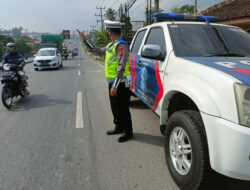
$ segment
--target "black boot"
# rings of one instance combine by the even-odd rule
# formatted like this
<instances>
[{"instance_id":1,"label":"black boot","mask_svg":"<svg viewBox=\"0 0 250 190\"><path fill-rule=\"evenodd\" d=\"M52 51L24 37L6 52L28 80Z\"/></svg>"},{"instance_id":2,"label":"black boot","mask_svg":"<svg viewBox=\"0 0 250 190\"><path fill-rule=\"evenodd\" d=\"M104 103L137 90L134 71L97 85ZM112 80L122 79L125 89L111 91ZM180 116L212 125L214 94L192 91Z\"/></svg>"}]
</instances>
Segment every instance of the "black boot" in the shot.
<instances>
[{"instance_id":1,"label":"black boot","mask_svg":"<svg viewBox=\"0 0 250 190\"><path fill-rule=\"evenodd\" d=\"M129 134L125 134L118 138L118 141L119 143L127 141L133 138L133 134L131 133Z\"/></svg>"},{"instance_id":2,"label":"black boot","mask_svg":"<svg viewBox=\"0 0 250 190\"><path fill-rule=\"evenodd\" d=\"M111 135L122 134L123 132L124 131L118 128L114 128L116 129L109 130L107 131L107 135Z\"/></svg>"}]
</instances>

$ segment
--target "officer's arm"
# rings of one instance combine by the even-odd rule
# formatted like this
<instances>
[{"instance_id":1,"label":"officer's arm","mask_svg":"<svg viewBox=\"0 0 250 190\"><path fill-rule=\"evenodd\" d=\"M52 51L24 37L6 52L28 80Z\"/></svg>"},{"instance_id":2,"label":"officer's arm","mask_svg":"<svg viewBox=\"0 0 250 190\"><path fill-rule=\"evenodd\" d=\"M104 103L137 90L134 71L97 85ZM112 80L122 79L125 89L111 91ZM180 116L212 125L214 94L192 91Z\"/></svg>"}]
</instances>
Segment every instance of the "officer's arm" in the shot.
<instances>
[{"instance_id":1,"label":"officer's arm","mask_svg":"<svg viewBox=\"0 0 250 190\"><path fill-rule=\"evenodd\" d=\"M89 40L87 40L86 36L77 29L78 34L79 32L80 37L82 40L86 45L89 49L92 49L90 50L98 54L99 55L105 55L106 49L106 47L102 48L97 47Z\"/></svg>"},{"instance_id":2,"label":"officer's arm","mask_svg":"<svg viewBox=\"0 0 250 190\"><path fill-rule=\"evenodd\" d=\"M113 83L112 88L118 89L116 88L118 88L120 83L123 78L123 73L124 75L126 65L129 55L129 50L127 45L125 44L121 44L119 45L118 45L116 50L117 52L118 67L117 70L115 81Z\"/></svg>"},{"instance_id":3,"label":"officer's arm","mask_svg":"<svg viewBox=\"0 0 250 190\"><path fill-rule=\"evenodd\" d=\"M85 40L85 43L90 50L91 48L91 51L99 55L105 55L106 49L106 47L100 48L95 46L91 41L87 40Z\"/></svg>"}]
</instances>

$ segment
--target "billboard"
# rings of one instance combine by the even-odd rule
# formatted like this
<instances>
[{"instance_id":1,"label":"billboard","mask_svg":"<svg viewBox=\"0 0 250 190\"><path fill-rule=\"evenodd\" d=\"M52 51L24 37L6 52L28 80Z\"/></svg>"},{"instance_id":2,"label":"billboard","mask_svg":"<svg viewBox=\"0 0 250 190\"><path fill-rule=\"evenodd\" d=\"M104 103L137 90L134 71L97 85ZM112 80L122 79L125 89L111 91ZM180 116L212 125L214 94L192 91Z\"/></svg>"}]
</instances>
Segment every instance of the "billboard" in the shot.
<instances>
[{"instance_id":1,"label":"billboard","mask_svg":"<svg viewBox=\"0 0 250 190\"><path fill-rule=\"evenodd\" d=\"M70 30L63 30L63 39L65 40L66 39L70 39Z\"/></svg>"}]
</instances>

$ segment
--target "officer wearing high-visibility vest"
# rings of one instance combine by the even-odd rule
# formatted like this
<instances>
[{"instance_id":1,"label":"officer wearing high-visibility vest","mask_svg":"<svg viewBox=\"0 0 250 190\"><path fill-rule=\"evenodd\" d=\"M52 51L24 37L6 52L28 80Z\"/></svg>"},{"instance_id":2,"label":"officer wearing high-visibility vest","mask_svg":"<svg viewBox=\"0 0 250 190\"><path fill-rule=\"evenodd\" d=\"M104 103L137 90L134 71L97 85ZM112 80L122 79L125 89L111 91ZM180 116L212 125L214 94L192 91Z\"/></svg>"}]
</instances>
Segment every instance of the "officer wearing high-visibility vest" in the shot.
<instances>
[{"instance_id":1,"label":"officer wearing high-visibility vest","mask_svg":"<svg viewBox=\"0 0 250 190\"><path fill-rule=\"evenodd\" d=\"M86 44L89 48L99 54L105 54L105 77L108 82L109 90L109 96L112 113L113 113L115 128L106 132L108 135L112 135L124 133L118 140L118 142L123 142L128 140L132 138L133 134L131 116L128 105L129 101L130 93L129 89L131 78L129 68L129 47L127 43L121 38L121 29L122 23L106 20L104 21L106 30L110 43L106 47L102 48L95 47L91 42L87 40L85 36L78 30L81 38Z\"/></svg>"}]
</instances>

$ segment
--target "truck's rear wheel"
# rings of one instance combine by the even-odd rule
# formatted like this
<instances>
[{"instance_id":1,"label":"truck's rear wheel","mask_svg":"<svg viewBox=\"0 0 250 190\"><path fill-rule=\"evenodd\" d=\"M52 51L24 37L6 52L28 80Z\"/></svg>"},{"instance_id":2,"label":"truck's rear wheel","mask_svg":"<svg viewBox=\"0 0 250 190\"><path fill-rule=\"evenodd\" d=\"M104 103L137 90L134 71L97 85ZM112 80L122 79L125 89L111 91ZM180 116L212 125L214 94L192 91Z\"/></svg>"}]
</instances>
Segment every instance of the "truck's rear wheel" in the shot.
<instances>
[{"instance_id":1,"label":"truck's rear wheel","mask_svg":"<svg viewBox=\"0 0 250 190\"><path fill-rule=\"evenodd\" d=\"M202 119L199 112L195 111L178 111L171 116L167 123L165 134L165 153L167 165L169 169L171 175L174 180L181 190L208 190L210 185L209 182L213 173L210 167L209 161L207 141L206 140L205 132L204 132Z\"/></svg>"}]
</instances>

